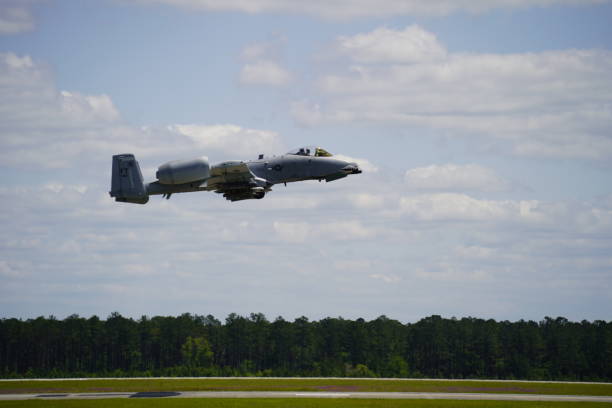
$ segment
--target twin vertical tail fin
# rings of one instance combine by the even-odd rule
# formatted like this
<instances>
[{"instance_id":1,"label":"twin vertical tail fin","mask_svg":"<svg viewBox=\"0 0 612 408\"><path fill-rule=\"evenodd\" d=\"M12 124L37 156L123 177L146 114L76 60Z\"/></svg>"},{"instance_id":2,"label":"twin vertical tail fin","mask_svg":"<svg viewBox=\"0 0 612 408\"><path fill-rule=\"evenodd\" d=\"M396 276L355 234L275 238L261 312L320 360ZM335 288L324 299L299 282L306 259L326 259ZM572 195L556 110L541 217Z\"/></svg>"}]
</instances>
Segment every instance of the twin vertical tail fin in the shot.
<instances>
[{"instance_id":1,"label":"twin vertical tail fin","mask_svg":"<svg viewBox=\"0 0 612 408\"><path fill-rule=\"evenodd\" d=\"M142 174L138 163L133 154L120 154L113 156L112 169L112 175L110 196L115 198L115 201L142 204L146 204L149 199L143 180Z\"/></svg>"}]
</instances>

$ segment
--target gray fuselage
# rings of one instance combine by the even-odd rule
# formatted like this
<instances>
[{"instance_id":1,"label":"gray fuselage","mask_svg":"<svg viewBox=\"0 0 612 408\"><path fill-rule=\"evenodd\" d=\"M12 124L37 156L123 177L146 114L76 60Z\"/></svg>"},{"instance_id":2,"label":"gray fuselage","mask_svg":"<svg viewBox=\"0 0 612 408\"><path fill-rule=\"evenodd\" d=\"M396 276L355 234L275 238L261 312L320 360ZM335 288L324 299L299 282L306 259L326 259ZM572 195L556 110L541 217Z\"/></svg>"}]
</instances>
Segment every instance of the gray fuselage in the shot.
<instances>
[{"instance_id":1,"label":"gray fuselage","mask_svg":"<svg viewBox=\"0 0 612 408\"><path fill-rule=\"evenodd\" d=\"M350 174L361 173L356 163L351 163L331 157L319 157L295 155L281 155L246 162L249 169L258 177L264 179L270 183L275 184L308 180L324 180L332 181Z\"/></svg>"}]
</instances>

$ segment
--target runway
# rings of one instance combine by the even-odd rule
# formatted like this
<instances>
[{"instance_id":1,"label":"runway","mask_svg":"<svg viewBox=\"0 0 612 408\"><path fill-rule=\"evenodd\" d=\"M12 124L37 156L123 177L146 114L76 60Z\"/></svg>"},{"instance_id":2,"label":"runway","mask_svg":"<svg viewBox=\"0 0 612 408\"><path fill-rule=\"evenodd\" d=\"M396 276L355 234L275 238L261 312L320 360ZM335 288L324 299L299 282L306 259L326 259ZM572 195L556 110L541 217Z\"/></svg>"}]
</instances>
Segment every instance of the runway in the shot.
<instances>
[{"instance_id":1,"label":"runway","mask_svg":"<svg viewBox=\"0 0 612 408\"><path fill-rule=\"evenodd\" d=\"M473 400L518 401L560 401L583 402L612 402L612 396L548 395L520 394L457 393L392 392L283 392L261 391L201 391L197 392L135 392L84 393L40 394L0 394L0 401L11 400L58 400L126 398L266 398L296 398L383 399Z\"/></svg>"}]
</instances>

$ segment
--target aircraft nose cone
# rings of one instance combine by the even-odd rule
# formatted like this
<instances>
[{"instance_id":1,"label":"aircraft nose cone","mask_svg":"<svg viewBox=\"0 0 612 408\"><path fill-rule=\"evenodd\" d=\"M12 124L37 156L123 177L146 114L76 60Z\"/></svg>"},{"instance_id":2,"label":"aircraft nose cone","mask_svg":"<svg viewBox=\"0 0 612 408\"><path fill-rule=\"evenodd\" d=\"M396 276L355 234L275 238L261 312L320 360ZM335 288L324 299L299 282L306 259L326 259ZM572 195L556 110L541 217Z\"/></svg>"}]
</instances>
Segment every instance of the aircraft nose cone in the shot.
<instances>
[{"instance_id":1,"label":"aircraft nose cone","mask_svg":"<svg viewBox=\"0 0 612 408\"><path fill-rule=\"evenodd\" d=\"M361 171L356 163L349 163L349 164L343 167L342 170L343 171L347 174L359 174L363 172Z\"/></svg>"}]
</instances>

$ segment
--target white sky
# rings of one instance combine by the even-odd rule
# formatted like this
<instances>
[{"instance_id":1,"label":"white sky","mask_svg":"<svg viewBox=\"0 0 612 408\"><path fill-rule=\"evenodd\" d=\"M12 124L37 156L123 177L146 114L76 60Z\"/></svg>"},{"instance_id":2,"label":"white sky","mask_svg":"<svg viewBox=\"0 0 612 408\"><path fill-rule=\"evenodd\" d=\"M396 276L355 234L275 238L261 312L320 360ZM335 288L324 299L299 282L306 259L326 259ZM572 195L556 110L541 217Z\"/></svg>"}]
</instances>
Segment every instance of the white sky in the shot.
<instances>
[{"instance_id":1,"label":"white sky","mask_svg":"<svg viewBox=\"0 0 612 408\"><path fill-rule=\"evenodd\" d=\"M408 323L432 314L517 320L561 315L574 320L612 319L612 7L611 1L531 0L282 1L278 0L104 0L3 0L0 9L0 317L66 316L73 313L105 317L114 310L128 316L189 313L216 315L261 312L272 318L343 316L347 318L388 316ZM213 162L282 153L296 146L315 144L341 156L359 159L365 173L331 183L305 182L276 187L265 199L231 203L212 193L174 195L170 201L154 196L146 206L115 203L109 196L111 154L134 152L148 180L152 180L157 166L169 160L207 155Z\"/></svg>"}]
</instances>

